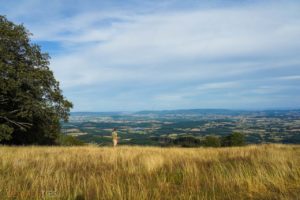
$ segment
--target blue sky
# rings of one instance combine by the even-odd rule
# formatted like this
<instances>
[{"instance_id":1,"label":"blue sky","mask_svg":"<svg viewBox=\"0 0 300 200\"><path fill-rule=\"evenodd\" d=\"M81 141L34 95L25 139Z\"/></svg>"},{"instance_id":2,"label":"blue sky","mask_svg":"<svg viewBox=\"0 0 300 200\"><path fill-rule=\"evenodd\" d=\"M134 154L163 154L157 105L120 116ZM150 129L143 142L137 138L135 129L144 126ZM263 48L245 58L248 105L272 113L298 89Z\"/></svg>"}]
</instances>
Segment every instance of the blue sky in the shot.
<instances>
[{"instance_id":1,"label":"blue sky","mask_svg":"<svg viewBox=\"0 0 300 200\"><path fill-rule=\"evenodd\" d=\"M300 1L270 1L258 0L246 1L158 0L111 0L107 1L77 0L53 0L49 1L33 0L0 0L0 14L17 23L23 23L33 33L32 42L39 44L51 57L50 67L61 84L64 95L74 103L74 111L126 111L172 109L199 108L260 109L285 108L300 108Z\"/></svg>"}]
</instances>

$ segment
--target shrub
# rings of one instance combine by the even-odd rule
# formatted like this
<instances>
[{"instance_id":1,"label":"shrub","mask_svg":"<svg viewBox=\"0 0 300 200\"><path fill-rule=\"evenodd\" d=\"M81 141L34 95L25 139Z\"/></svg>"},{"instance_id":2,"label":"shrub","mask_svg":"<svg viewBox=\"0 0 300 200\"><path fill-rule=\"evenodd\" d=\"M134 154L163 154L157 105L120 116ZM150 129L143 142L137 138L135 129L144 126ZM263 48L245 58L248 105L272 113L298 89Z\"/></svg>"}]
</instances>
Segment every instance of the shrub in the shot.
<instances>
[{"instance_id":1,"label":"shrub","mask_svg":"<svg viewBox=\"0 0 300 200\"><path fill-rule=\"evenodd\" d=\"M219 147L221 146L221 142L219 138L220 137L212 136L206 136L203 142L203 145L207 147Z\"/></svg>"},{"instance_id":2,"label":"shrub","mask_svg":"<svg viewBox=\"0 0 300 200\"><path fill-rule=\"evenodd\" d=\"M223 137L221 142L222 144L222 146L241 146L245 145L245 136L241 133L235 132L227 136Z\"/></svg>"},{"instance_id":3,"label":"shrub","mask_svg":"<svg viewBox=\"0 0 300 200\"><path fill-rule=\"evenodd\" d=\"M174 143L175 145L179 145L183 147L194 147L201 146L201 142L200 139L197 138L192 136L184 136L182 137L176 138L174 141Z\"/></svg>"},{"instance_id":4,"label":"shrub","mask_svg":"<svg viewBox=\"0 0 300 200\"><path fill-rule=\"evenodd\" d=\"M57 142L58 145L65 146L77 146L84 145L84 142L83 142L76 138L72 136L67 135L63 135L61 134L58 139Z\"/></svg>"}]
</instances>

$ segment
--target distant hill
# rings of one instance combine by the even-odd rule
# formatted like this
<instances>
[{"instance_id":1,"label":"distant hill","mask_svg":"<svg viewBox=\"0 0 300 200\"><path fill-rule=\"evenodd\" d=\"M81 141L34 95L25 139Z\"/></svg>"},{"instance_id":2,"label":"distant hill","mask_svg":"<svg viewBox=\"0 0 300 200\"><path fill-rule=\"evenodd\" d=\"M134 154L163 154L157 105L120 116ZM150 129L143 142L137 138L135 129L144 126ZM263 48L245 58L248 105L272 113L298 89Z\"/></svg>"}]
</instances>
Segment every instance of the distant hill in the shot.
<instances>
[{"instance_id":1,"label":"distant hill","mask_svg":"<svg viewBox=\"0 0 300 200\"><path fill-rule=\"evenodd\" d=\"M217 114L218 115L235 115L243 113L248 111L235 110L223 109L180 109L178 110L170 110L152 111L141 111L134 113L136 114L147 115L151 114L162 115L201 115Z\"/></svg>"},{"instance_id":2,"label":"distant hill","mask_svg":"<svg viewBox=\"0 0 300 200\"><path fill-rule=\"evenodd\" d=\"M235 116L240 115L249 115L253 114L267 116L279 116L283 114L291 113L295 114L300 112L300 109L293 109L263 110L245 110L223 109L178 109L176 110L147 110L135 112L81 112L71 112L71 116L106 116L127 115L160 115L158 116L170 115L222 115Z\"/></svg>"},{"instance_id":3,"label":"distant hill","mask_svg":"<svg viewBox=\"0 0 300 200\"><path fill-rule=\"evenodd\" d=\"M116 115L120 115L123 113L121 112L71 112L71 116L109 116Z\"/></svg>"}]
</instances>

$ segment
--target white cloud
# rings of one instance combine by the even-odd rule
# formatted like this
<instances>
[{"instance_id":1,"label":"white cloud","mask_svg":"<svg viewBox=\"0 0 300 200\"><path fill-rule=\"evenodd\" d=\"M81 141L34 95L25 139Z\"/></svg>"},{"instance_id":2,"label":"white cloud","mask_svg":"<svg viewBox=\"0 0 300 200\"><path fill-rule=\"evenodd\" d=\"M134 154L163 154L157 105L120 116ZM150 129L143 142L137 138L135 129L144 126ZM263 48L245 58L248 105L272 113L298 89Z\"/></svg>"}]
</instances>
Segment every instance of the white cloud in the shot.
<instances>
[{"instance_id":1,"label":"white cloud","mask_svg":"<svg viewBox=\"0 0 300 200\"><path fill-rule=\"evenodd\" d=\"M234 88L239 87L240 83L239 82L235 82L231 81L232 82L222 82L208 83L201 85L196 88L199 90L205 90L222 89L230 89Z\"/></svg>"},{"instance_id":2,"label":"white cloud","mask_svg":"<svg viewBox=\"0 0 300 200\"><path fill-rule=\"evenodd\" d=\"M122 79L141 80L151 80L159 78L164 79L207 78L219 77L221 75L226 76L232 73L241 73L278 65L276 62L272 62L274 56L282 57L281 63L290 60L289 51L300 51L300 42L297 38L300 33L300 22L296 20L284 9L277 9L270 11L255 7L192 11L184 12L154 13L145 15L107 14L98 14L93 13L80 15L70 19L68 24L65 19L55 27L56 33L49 32L36 36L41 40L52 39L64 42L78 43L93 42L76 51L53 58L52 66L57 75L63 80L78 82L82 84L97 82L101 80L113 81ZM94 25L110 17L119 19L107 26L96 26ZM263 61L256 62L255 57L266 57ZM72 33L66 35L60 34L68 30ZM242 61L235 61L235 59L244 58ZM220 63L213 61L226 60ZM39 29L47 32L47 29L39 28Z\"/></svg>"}]
</instances>

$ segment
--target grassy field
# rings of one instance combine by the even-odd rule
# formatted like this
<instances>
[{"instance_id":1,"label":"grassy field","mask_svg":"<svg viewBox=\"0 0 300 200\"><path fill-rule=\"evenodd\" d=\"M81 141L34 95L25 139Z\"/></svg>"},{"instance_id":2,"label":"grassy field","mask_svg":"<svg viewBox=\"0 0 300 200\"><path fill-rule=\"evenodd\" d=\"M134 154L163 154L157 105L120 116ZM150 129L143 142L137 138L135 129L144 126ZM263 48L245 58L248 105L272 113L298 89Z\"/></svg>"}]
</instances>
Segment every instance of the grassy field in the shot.
<instances>
[{"instance_id":1,"label":"grassy field","mask_svg":"<svg viewBox=\"0 0 300 200\"><path fill-rule=\"evenodd\" d=\"M79 199L128 199L132 200L153 199L264 199L300 199L300 146L270 145L263 145L259 146L252 146L232 148L199 148L195 149L173 148L141 147L120 147L116 148L104 147L9 147L4 146L0 147L0 199Z\"/></svg>"}]
</instances>

